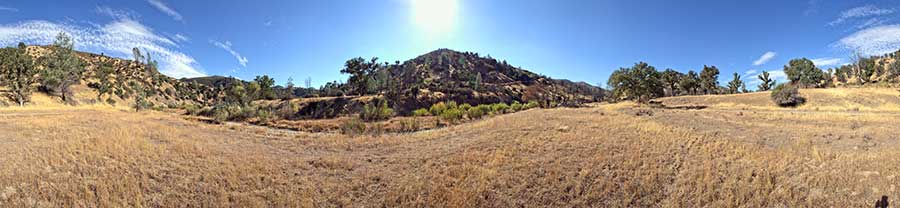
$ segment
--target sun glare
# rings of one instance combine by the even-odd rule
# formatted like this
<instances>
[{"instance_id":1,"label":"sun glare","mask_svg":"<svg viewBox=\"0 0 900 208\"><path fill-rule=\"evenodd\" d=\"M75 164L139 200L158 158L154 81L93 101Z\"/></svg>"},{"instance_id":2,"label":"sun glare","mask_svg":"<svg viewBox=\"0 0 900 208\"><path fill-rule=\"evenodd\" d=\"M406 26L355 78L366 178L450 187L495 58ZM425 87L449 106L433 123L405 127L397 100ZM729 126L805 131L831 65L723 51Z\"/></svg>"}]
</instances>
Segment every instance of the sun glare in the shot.
<instances>
[{"instance_id":1,"label":"sun glare","mask_svg":"<svg viewBox=\"0 0 900 208\"><path fill-rule=\"evenodd\" d=\"M427 33L432 34L446 33L452 30L455 25L457 18L458 0L412 0L412 6L413 20L416 25Z\"/></svg>"}]
</instances>

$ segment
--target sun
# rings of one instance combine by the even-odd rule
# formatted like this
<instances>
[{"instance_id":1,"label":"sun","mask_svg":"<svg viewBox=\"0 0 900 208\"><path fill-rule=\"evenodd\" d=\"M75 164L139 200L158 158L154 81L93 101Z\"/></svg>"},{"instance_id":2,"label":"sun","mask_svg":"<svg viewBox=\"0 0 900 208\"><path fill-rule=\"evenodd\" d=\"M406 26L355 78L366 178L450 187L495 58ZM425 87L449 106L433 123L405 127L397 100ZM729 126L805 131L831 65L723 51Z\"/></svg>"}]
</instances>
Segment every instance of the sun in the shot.
<instances>
[{"instance_id":1,"label":"sun","mask_svg":"<svg viewBox=\"0 0 900 208\"><path fill-rule=\"evenodd\" d=\"M457 20L458 0L412 0L412 6L413 20L416 26L428 33L433 34L445 33L451 31L455 26Z\"/></svg>"}]
</instances>

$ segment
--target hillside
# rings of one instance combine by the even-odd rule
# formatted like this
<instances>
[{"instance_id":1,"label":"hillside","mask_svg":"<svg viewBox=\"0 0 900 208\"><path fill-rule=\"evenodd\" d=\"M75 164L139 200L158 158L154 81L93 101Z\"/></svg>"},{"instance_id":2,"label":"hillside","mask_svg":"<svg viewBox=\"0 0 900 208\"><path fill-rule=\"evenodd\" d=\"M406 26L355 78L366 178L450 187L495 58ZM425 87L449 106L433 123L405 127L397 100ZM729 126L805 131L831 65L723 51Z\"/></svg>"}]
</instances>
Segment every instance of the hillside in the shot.
<instances>
[{"instance_id":1,"label":"hillside","mask_svg":"<svg viewBox=\"0 0 900 208\"><path fill-rule=\"evenodd\" d=\"M398 65L390 65L383 69L398 82L396 86L401 90L393 100L398 101L399 108L403 111L429 106L434 103L442 101L451 100L460 103L478 104L503 102L508 103L515 101L523 102L536 101L545 106L564 105L574 105L601 100L605 93L603 89L581 82L577 83L566 80L552 79L508 64L489 57L483 57L476 53L466 52L459 52L447 49L440 49L404 62Z\"/></svg>"},{"instance_id":2,"label":"hillside","mask_svg":"<svg viewBox=\"0 0 900 208\"><path fill-rule=\"evenodd\" d=\"M81 52L76 52L76 56L82 61L85 70L81 75L82 79L73 86L74 98L71 104L75 105L105 103L124 107L133 106L138 95L145 99L153 107L170 107L185 104L208 104L217 99L218 93L212 88L200 85L183 82L162 74L155 69L143 63L111 57L100 54ZM106 81L112 83L111 94L98 95L97 87L101 81L98 77L98 66L104 62L108 62L113 71ZM48 46L28 46L26 50L35 62L36 70L42 70L47 66L40 60L52 52L53 48ZM56 105L64 103L58 96L46 97L45 102L36 102L31 105ZM5 96L0 97L0 106L8 106L14 103ZM33 94L39 97L46 96L37 91Z\"/></svg>"}]
</instances>

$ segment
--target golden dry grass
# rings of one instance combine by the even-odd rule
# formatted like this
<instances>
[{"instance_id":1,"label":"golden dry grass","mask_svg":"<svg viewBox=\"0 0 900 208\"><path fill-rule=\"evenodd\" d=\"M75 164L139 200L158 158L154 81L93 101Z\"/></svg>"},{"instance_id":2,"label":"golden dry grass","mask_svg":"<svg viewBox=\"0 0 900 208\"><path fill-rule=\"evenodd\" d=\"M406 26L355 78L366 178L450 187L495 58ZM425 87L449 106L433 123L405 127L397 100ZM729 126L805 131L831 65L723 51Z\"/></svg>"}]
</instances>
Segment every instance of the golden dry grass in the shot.
<instances>
[{"instance_id":1,"label":"golden dry grass","mask_svg":"<svg viewBox=\"0 0 900 208\"><path fill-rule=\"evenodd\" d=\"M0 206L23 207L171 207L176 206L301 207L645 207L868 207L883 194L894 200L900 196L897 189L900 156L895 139L897 115L891 112L841 112L794 109L713 108L701 110L670 110L639 107L629 103L596 105L590 108L529 110L450 127L407 134L350 137L336 134L305 133L234 124L214 125L194 122L166 113L138 113L102 108L15 109L0 111L0 199ZM650 111L652 115L635 116L635 111Z\"/></svg>"}]
</instances>

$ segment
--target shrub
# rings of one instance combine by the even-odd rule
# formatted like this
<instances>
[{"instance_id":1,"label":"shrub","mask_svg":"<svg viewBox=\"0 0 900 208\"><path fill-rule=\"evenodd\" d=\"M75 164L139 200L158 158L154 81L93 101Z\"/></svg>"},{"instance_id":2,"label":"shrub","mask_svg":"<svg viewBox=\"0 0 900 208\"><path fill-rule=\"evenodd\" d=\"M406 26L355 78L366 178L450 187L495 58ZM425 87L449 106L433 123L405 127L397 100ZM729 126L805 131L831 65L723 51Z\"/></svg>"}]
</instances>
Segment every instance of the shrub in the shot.
<instances>
[{"instance_id":1,"label":"shrub","mask_svg":"<svg viewBox=\"0 0 900 208\"><path fill-rule=\"evenodd\" d=\"M192 104L186 104L181 107L186 110L186 114L191 115L197 115L200 113L201 109L198 105Z\"/></svg>"},{"instance_id":2,"label":"shrub","mask_svg":"<svg viewBox=\"0 0 900 208\"><path fill-rule=\"evenodd\" d=\"M365 133L366 129L366 127L365 123L358 119L350 119L352 120L345 121L340 127L341 132L342 134L353 135L357 135Z\"/></svg>"},{"instance_id":3,"label":"shrub","mask_svg":"<svg viewBox=\"0 0 900 208\"><path fill-rule=\"evenodd\" d=\"M455 122L463 118L463 116L464 112L457 108L452 108L450 109L444 110L440 115L440 116L444 121L451 122Z\"/></svg>"},{"instance_id":4,"label":"shrub","mask_svg":"<svg viewBox=\"0 0 900 208\"><path fill-rule=\"evenodd\" d=\"M480 106L469 108L466 112L466 114L469 119L478 119L483 117L487 112L490 108L485 105L478 105ZM485 106L486 107L481 107L481 106Z\"/></svg>"},{"instance_id":5,"label":"shrub","mask_svg":"<svg viewBox=\"0 0 900 208\"><path fill-rule=\"evenodd\" d=\"M299 111L299 105L293 102L289 101L285 101L285 102L279 105L278 109L275 114L276 117L287 119L290 119L295 113Z\"/></svg>"},{"instance_id":6,"label":"shrub","mask_svg":"<svg viewBox=\"0 0 900 208\"><path fill-rule=\"evenodd\" d=\"M473 107L470 104L466 103L462 104L457 107L462 111L467 111L471 108Z\"/></svg>"},{"instance_id":7,"label":"shrub","mask_svg":"<svg viewBox=\"0 0 900 208\"><path fill-rule=\"evenodd\" d=\"M514 101L510 106L511 113L512 112L517 112L523 110L524 110L524 108L522 104L517 101Z\"/></svg>"},{"instance_id":8,"label":"shrub","mask_svg":"<svg viewBox=\"0 0 900 208\"><path fill-rule=\"evenodd\" d=\"M505 103L496 103L491 106L492 110L493 113L498 114L502 114L506 112L509 108L509 106Z\"/></svg>"},{"instance_id":9,"label":"shrub","mask_svg":"<svg viewBox=\"0 0 900 208\"><path fill-rule=\"evenodd\" d=\"M541 105L536 101L531 101L524 105L525 110L526 109L530 109L539 107Z\"/></svg>"},{"instance_id":10,"label":"shrub","mask_svg":"<svg viewBox=\"0 0 900 208\"><path fill-rule=\"evenodd\" d=\"M360 115L360 118L364 121L377 121L389 119L394 113L393 109L389 108L386 101L383 100L378 102L371 102L365 105L363 111Z\"/></svg>"},{"instance_id":11,"label":"shrub","mask_svg":"<svg viewBox=\"0 0 900 208\"><path fill-rule=\"evenodd\" d=\"M780 84L773 89L771 95L771 99L778 105L782 107L796 106L804 103L805 99L799 95L798 87L792 84Z\"/></svg>"},{"instance_id":12,"label":"shrub","mask_svg":"<svg viewBox=\"0 0 900 208\"><path fill-rule=\"evenodd\" d=\"M260 124L265 124L275 119L274 113L271 110L262 108L255 108L254 117L257 118L257 123Z\"/></svg>"},{"instance_id":13,"label":"shrub","mask_svg":"<svg viewBox=\"0 0 900 208\"><path fill-rule=\"evenodd\" d=\"M443 102L439 102L434 104L429 109L432 115L441 115L444 110L448 109L446 104Z\"/></svg>"},{"instance_id":14,"label":"shrub","mask_svg":"<svg viewBox=\"0 0 900 208\"><path fill-rule=\"evenodd\" d=\"M432 115L430 111L427 109L424 108L420 109L413 111L413 116L418 117L426 116L430 116Z\"/></svg>"},{"instance_id":15,"label":"shrub","mask_svg":"<svg viewBox=\"0 0 900 208\"><path fill-rule=\"evenodd\" d=\"M474 108L479 110L479 111L483 113L483 115L482 116L490 114L492 111L492 105L482 104L475 107Z\"/></svg>"},{"instance_id":16,"label":"shrub","mask_svg":"<svg viewBox=\"0 0 900 208\"><path fill-rule=\"evenodd\" d=\"M413 132L417 131L421 128L419 122L415 119L405 119L407 120L402 120L400 121L401 129L399 129L403 132Z\"/></svg>"}]
</instances>

